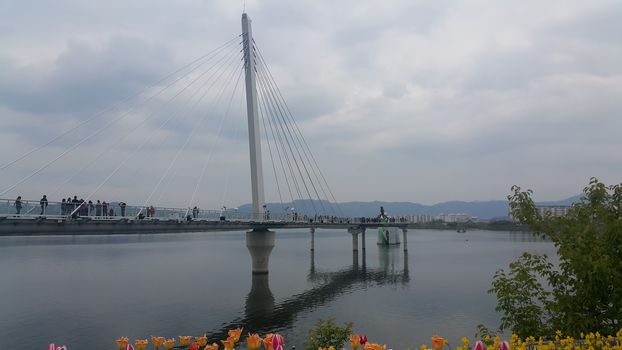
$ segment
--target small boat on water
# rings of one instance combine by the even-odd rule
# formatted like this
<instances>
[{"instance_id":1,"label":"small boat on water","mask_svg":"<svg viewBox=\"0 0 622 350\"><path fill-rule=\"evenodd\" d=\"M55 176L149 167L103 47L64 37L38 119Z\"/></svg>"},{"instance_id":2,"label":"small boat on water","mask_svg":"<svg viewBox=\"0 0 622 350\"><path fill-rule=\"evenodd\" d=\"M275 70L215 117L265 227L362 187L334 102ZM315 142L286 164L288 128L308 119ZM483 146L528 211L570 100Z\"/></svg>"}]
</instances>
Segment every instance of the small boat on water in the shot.
<instances>
[{"instance_id":1,"label":"small boat on water","mask_svg":"<svg viewBox=\"0 0 622 350\"><path fill-rule=\"evenodd\" d=\"M466 231L466 229L464 228L461 228L457 229L457 232L460 233L465 233Z\"/></svg>"}]
</instances>

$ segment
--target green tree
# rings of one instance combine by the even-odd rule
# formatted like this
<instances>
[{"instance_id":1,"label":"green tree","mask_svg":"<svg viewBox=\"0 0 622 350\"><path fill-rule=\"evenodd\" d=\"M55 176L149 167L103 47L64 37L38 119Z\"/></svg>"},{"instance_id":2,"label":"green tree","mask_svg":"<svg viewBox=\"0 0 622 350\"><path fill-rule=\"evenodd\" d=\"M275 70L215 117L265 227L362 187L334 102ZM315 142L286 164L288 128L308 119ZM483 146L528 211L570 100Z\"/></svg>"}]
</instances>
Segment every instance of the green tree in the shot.
<instances>
[{"instance_id":1,"label":"green tree","mask_svg":"<svg viewBox=\"0 0 622 350\"><path fill-rule=\"evenodd\" d=\"M495 273L490 291L496 295L498 302L496 309L503 313L500 330L510 329L520 336L552 336L557 329L568 335L578 336L580 332L598 331L604 334L612 334L619 330L622 312L622 184L607 186L593 177L586 188L580 203L575 203L565 216L540 215L531 197L532 190L523 191L517 186L512 187L513 194L508 196L512 216L532 229L535 234L545 236L555 244L560 265L554 267L545 255L541 256L525 253L518 260L511 263L508 272L502 269Z\"/></svg>"}]
</instances>

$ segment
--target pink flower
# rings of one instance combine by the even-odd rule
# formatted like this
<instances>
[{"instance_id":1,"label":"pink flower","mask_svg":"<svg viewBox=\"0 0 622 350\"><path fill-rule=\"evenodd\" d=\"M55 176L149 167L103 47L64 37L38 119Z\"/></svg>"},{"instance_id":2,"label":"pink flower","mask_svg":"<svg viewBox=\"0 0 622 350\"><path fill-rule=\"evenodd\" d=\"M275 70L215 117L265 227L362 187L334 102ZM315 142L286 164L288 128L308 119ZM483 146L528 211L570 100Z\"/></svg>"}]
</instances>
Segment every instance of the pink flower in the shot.
<instances>
[{"instance_id":1,"label":"pink flower","mask_svg":"<svg viewBox=\"0 0 622 350\"><path fill-rule=\"evenodd\" d=\"M364 346L367 342L367 338L366 335L360 335L360 344Z\"/></svg>"},{"instance_id":2,"label":"pink flower","mask_svg":"<svg viewBox=\"0 0 622 350\"><path fill-rule=\"evenodd\" d=\"M272 338L272 346L273 350L284 350L284 339L281 335L277 334L274 334Z\"/></svg>"},{"instance_id":3,"label":"pink flower","mask_svg":"<svg viewBox=\"0 0 622 350\"><path fill-rule=\"evenodd\" d=\"M483 342L480 340L476 342L473 348L473 350L485 350L485 346Z\"/></svg>"},{"instance_id":4,"label":"pink flower","mask_svg":"<svg viewBox=\"0 0 622 350\"><path fill-rule=\"evenodd\" d=\"M509 345L510 344L506 341L504 341L500 343L499 348L501 350L510 350Z\"/></svg>"},{"instance_id":5,"label":"pink flower","mask_svg":"<svg viewBox=\"0 0 622 350\"><path fill-rule=\"evenodd\" d=\"M67 347L65 346L59 346L57 347L54 343L50 343L52 344L49 344L49 350L67 350Z\"/></svg>"}]
</instances>

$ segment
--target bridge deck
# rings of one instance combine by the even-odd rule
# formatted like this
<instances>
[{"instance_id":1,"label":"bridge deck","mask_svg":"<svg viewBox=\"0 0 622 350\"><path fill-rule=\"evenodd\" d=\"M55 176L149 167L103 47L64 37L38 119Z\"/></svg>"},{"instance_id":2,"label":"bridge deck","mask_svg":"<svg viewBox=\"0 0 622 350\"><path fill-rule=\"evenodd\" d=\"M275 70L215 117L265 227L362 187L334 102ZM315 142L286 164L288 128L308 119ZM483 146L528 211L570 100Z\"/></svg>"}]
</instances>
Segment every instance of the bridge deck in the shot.
<instances>
[{"instance_id":1,"label":"bridge deck","mask_svg":"<svg viewBox=\"0 0 622 350\"><path fill-rule=\"evenodd\" d=\"M6 217L0 217L0 235L33 235L68 234L118 234L151 233L196 232L213 231L235 231L257 229L296 229L300 228L331 229L367 228L390 227L409 228L409 223L400 222L392 223L368 223L346 221L340 222L264 221L259 222L246 220L191 220L141 219L143 220L125 218L111 219L99 219L83 218L73 219L38 217L34 218Z\"/></svg>"}]
</instances>

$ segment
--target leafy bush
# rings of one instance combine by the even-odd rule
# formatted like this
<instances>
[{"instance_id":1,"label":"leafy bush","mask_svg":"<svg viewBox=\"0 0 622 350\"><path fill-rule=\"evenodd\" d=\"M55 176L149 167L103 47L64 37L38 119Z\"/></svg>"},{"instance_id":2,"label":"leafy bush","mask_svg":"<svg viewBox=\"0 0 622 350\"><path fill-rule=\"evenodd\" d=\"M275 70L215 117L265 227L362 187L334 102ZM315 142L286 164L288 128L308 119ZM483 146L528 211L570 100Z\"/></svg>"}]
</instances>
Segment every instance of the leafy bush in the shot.
<instances>
[{"instance_id":1,"label":"leafy bush","mask_svg":"<svg viewBox=\"0 0 622 350\"><path fill-rule=\"evenodd\" d=\"M305 350L316 350L321 347L323 348L327 348L332 345L336 349L342 349L344 344L348 341L350 335L351 335L353 323L344 323L344 327L340 327L335 324L334 319L327 320L319 320L313 328L309 330L309 332L305 346Z\"/></svg>"},{"instance_id":2,"label":"leafy bush","mask_svg":"<svg viewBox=\"0 0 622 350\"><path fill-rule=\"evenodd\" d=\"M578 336L580 332L589 329L605 334L616 333L622 320L622 184L607 186L592 177L588 186L584 188L584 196L581 202L573 205L565 216L540 215L531 197L533 192L529 190L522 192L519 186L512 186L513 195L508 196L512 215L522 223L527 224L535 233L546 237L554 243L560 262L558 267L554 267L545 256L534 255L526 253L510 265L510 271L498 270L495 274L490 292L495 294L498 301L497 310L503 313L500 329L510 329L520 337L533 336L554 337L556 329L573 336Z\"/></svg>"}]
</instances>

